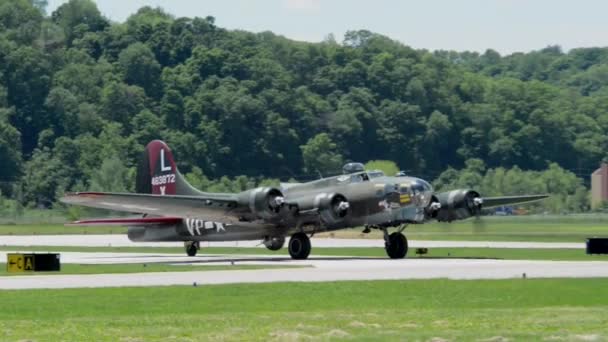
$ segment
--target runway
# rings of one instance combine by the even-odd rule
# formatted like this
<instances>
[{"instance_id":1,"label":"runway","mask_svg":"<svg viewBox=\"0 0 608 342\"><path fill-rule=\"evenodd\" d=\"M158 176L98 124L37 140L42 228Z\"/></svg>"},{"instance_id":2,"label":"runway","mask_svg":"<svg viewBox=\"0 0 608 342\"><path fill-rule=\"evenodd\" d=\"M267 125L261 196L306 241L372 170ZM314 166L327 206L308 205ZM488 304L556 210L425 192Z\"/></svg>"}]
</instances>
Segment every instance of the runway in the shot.
<instances>
[{"instance_id":1,"label":"runway","mask_svg":"<svg viewBox=\"0 0 608 342\"><path fill-rule=\"evenodd\" d=\"M69 263L96 264L101 263L144 263L161 262L180 265L243 265L308 266L304 268L209 271L110 274L5 276L0 278L0 289L78 288L99 287L146 286L193 285L249 283L286 282L302 281L315 282L359 280L422 279L444 278L453 279L497 279L520 278L540 278L556 277L565 278L608 277L608 261L592 262L498 260L484 259L442 259L416 258L397 260L378 258L344 257L327 257L313 256L307 260L292 260L286 256L220 255L203 255L192 258L173 254L131 253L67 253L62 253L62 262ZM4 251L0 258L4 258Z\"/></svg>"},{"instance_id":2,"label":"runway","mask_svg":"<svg viewBox=\"0 0 608 342\"><path fill-rule=\"evenodd\" d=\"M124 233L114 235L26 235L0 236L0 246L66 246L99 247L180 247L184 244L177 242L131 242ZM410 248L426 247L431 248L457 248L461 247L478 248L545 248L578 249L586 248L584 243L524 242L478 241L444 241L422 240L408 240ZM384 247L384 239L347 239L325 238L311 238L312 247L332 247L336 248L361 247ZM263 247L259 241L239 241L237 242L201 242L201 247Z\"/></svg>"},{"instance_id":3,"label":"runway","mask_svg":"<svg viewBox=\"0 0 608 342\"><path fill-rule=\"evenodd\" d=\"M376 239L346 239L312 238L313 254L308 260L294 260L283 255L219 255L205 255L205 247L263 247L256 241L203 243L199 256L190 258L182 254L154 253L66 252L61 253L61 263L87 264L162 263L178 265L208 266L213 265L273 265L273 269L144 273L68 275L56 274L0 277L0 289L76 288L90 287L154 286L281 282L305 281L316 282L329 281L444 278L453 279L495 279L522 278L525 273L525 278L568 277L608 277L608 261L532 261L520 260L412 258L400 260L379 258L314 256L314 247L384 247L384 241ZM142 247L182 247L180 242L136 243L129 241L126 235L40 235L36 236L0 236L0 246L39 246ZM424 247L434 248L445 247L536 248L584 248L584 243L497 242L479 241L413 241L409 242L411 248ZM276 266L301 266L298 268L276 268ZM0 260L6 260L5 252L0 252Z\"/></svg>"}]
</instances>

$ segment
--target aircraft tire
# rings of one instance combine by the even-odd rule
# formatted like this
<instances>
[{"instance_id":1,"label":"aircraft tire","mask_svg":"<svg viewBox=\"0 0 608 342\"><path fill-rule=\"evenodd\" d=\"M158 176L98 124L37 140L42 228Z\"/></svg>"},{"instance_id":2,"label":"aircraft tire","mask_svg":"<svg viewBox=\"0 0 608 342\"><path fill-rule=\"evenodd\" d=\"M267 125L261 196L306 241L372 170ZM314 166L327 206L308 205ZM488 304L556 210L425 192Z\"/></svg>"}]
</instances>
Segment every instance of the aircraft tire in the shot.
<instances>
[{"instance_id":1,"label":"aircraft tire","mask_svg":"<svg viewBox=\"0 0 608 342\"><path fill-rule=\"evenodd\" d=\"M392 259L401 259L405 257L407 253L408 249L408 243L406 237L401 233L397 232L393 232L389 237L389 243L385 244L385 248L389 257Z\"/></svg>"},{"instance_id":2,"label":"aircraft tire","mask_svg":"<svg viewBox=\"0 0 608 342\"><path fill-rule=\"evenodd\" d=\"M197 252L200 247L199 243L197 242L186 243L186 252L188 256L192 257L196 256Z\"/></svg>"},{"instance_id":3,"label":"aircraft tire","mask_svg":"<svg viewBox=\"0 0 608 342\"><path fill-rule=\"evenodd\" d=\"M307 259L310 253L311 249L311 245L310 240L306 234L302 233L294 233L290 239L288 247L290 256L294 259L298 260Z\"/></svg>"},{"instance_id":4,"label":"aircraft tire","mask_svg":"<svg viewBox=\"0 0 608 342\"><path fill-rule=\"evenodd\" d=\"M269 250L273 251L277 251L281 249L284 245L285 241L285 237L276 237L264 242L265 247Z\"/></svg>"}]
</instances>

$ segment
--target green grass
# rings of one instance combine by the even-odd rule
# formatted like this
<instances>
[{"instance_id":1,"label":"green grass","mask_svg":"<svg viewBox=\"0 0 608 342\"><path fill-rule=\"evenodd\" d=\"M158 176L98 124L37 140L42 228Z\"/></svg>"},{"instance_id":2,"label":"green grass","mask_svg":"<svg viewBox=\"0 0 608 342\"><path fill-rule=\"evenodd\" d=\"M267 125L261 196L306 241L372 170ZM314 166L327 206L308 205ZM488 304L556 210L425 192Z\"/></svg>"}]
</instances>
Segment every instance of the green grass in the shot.
<instances>
[{"instance_id":1,"label":"green grass","mask_svg":"<svg viewBox=\"0 0 608 342\"><path fill-rule=\"evenodd\" d=\"M46 275L69 274L98 274L121 273L136 273L159 272L175 272L198 271L240 270L279 268L296 268L305 266L289 265L238 265L238 263L234 265L176 265L161 263L155 263L107 264L69 264L65 263L61 265L61 271L57 272L38 272L10 273L6 272L6 263L0 263L0 276Z\"/></svg>"},{"instance_id":2,"label":"green grass","mask_svg":"<svg viewBox=\"0 0 608 342\"><path fill-rule=\"evenodd\" d=\"M471 219L449 223L441 223L437 222L419 225L410 225L404 232L410 240L442 240L465 241L526 241L549 242L584 242L588 237L601 236L608 237L608 221L604 215L572 215L570 216L546 216L496 217L483 217L479 220ZM358 228L322 234L321 236L331 236L339 238L374 238L381 239L383 234L379 231L373 231L369 234L361 234L362 229Z\"/></svg>"},{"instance_id":3,"label":"green grass","mask_svg":"<svg viewBox=\"0 0 608 342\"><path fill-rule=\"evenodd\" d=\"M608 255L586 255L584 249L530 249L524 248L520 249L510 248L428 248L428 254L421 256L417 256L413 247L408 253L408 258L481 258L527 260L539 260L608 261ZM179 247L99 247L47 246L1 246L0 251L39 252L93 252L136 253L167 253L185 255L183 248ZM380 247L346 248L312 248L312 255L323 256L345 256L386 258L386 251ZM272 255L288 257L287 248L275 252L262 248L211 247L203 247L198 255L212 254L245 255Z\"/></svg>"},{"instance_id":4,"label":"green grass","mask_svg":"<svg viewBox=\"0 0 608 342\"><path fill-rule=\"evenodd\" d=\"M418 341L439 340L471 341L488 339L538 341L548 339L581 340L608 340L608 288L606 279L556 279L522 280L448 280L376 281L321 283L291 283L222 285L212 286L1 291L0 329L4 340L77 341L124 341L273 340L330 339Z\"/></svg>"},{"instance_id":5,"label":"green grass","mask_svg":"<svg viewBox=\"0 0 608 342\"><path fill-rule=\"evenodd\" d=\"M497 259L518 260L543 260L566 261L608 261L608 255L586 255L584 249L537 249L481 248L430 248L428 254L423 256L416 256L414 250L410 251L410 258L479 258Z\"/></svg>"},{"instance_id":6,"label":"green grass","mask_svg":"<svg viewBox=\"0 0 608 342\"><path fill-rule=\"evenodd\" d=\"M8 212L4 211L0 218L0 224L7 224L11 225L18 224L29 224L48 223L63 224L66 220L67 214L65 210L59 209L40 209L24 208L23 212L19 214L15 212Z\"/></svg>"},{"instance_id":7,"label":"green grass","mask_svg":"<svg viewBox=\"0 0 608 342\"><path fill-rule=\"evenodd\" d=\"M0 225L0 235L53 235L76 234L126 234L128 228L122 227L109 226L105 227L84 227L66 226L62 224L20 224L16 225Z\"/></svg>"}]
</instances>

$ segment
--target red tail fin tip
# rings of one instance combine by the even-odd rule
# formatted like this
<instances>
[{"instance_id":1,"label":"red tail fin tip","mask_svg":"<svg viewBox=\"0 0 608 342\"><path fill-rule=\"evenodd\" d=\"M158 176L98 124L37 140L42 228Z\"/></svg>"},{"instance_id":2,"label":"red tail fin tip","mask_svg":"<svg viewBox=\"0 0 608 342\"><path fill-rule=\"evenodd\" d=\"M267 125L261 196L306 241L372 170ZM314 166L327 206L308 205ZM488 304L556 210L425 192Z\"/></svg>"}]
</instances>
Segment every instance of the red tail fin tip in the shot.
<instances>
[{"instance_id":1,"label":"red tail fin tip","mask_svg":"<svg viewBox=\"0 0 608 342\"><path fill-rule=\"evenodd\" d=\"M177 170L171 149L162 141L158 140L154 140L147 145L146 148L149 160L149 168L151 191L152 194L167 195L171 195L176 194L176 177Z\"/></svg>"}]
</instances>

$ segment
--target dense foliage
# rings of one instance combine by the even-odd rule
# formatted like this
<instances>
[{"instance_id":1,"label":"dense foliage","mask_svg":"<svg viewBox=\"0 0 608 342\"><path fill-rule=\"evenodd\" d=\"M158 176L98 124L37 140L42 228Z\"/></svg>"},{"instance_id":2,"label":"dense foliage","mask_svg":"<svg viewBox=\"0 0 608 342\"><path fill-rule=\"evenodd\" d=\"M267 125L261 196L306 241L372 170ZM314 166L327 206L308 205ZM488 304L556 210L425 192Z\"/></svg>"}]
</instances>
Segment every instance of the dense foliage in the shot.
<instances>
[{"instance_id":1,"label":"dense foliage","mask_svg":"<svg viewBox=\"0 0 608 342\"><path fill-rule=\"evenodd\" d=\"M3 191L25 203L51 205L62 191L79 189L130 190L134 179L133 168L146 142L158 137L172 146L180 169L197 185L214 190L238 189L256 183L252 178L307 179L339 172L344 161L391 160L409 173L435 180L439 186L467 184L469 174L483 178L482 189L492 193L546 191L581 197L579 204L563 204L557 210L585 210L588 197L579 177L588 173L608 154L608 48L575 49L565 54L557 47L503 57L489 49L485 54L416 50L370 31L349 31L341 44L330 36L322 43L296 42L269 32L257 33L230 31L216 26L213 18L175 18L160 9L144 7L120 24L105 19L91 0L71 0L47 16L44 1L22 0L0 0L0 179ZM502 187L491 183L499 177L511 179L520 186ZM564 187L541 184L545 172ZM476 160L484 160L472 173Z\"/></svg>"}]
</instances>

